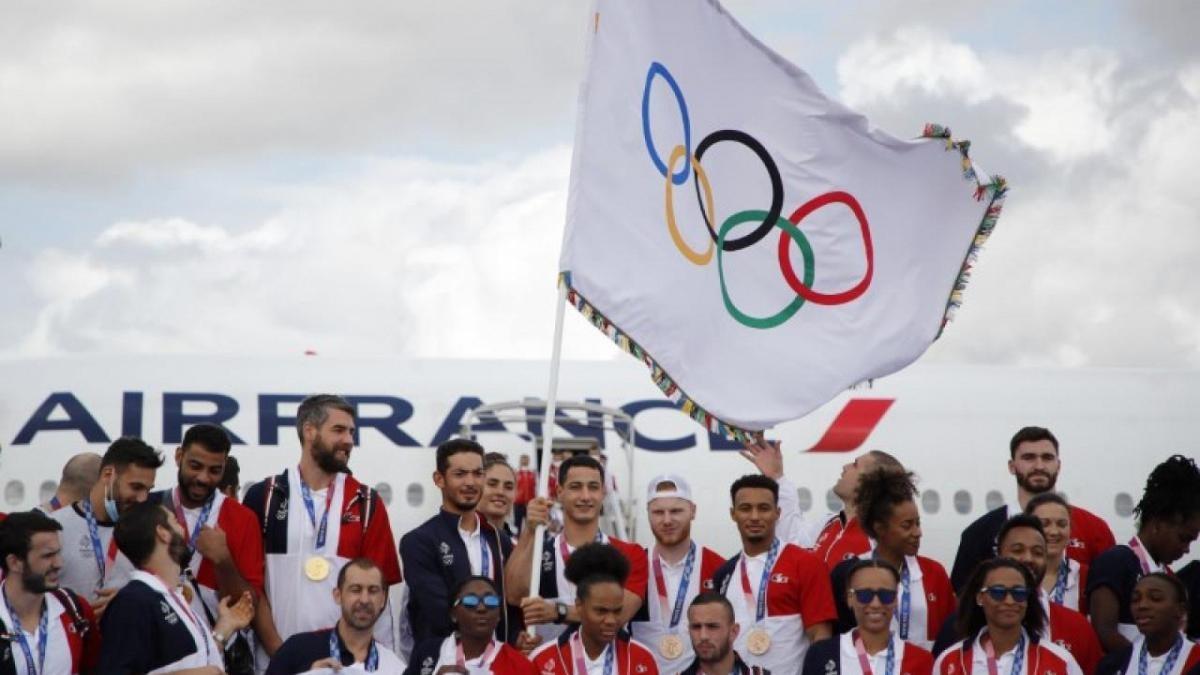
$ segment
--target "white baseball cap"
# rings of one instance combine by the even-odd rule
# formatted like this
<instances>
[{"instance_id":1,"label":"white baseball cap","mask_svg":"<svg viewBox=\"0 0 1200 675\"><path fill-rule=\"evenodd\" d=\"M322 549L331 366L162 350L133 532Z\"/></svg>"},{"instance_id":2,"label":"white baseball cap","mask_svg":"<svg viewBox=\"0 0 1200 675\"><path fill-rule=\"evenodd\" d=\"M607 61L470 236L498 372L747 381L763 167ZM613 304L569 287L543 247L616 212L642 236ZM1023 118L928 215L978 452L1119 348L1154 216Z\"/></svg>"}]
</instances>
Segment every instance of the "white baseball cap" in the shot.
<instances>
[{"instance_id":1,"label":"white baseball cap","mask_svg":"<svg viewBox=\"0 0 1200 675\"><path fill-rule=\"evenodd\" d=\"M646 501L647 505L656 498L679 498L695 504L691 494L690 486L682 476L668 473L656 476L647 485Z\"/></svg>"}]
</instances>

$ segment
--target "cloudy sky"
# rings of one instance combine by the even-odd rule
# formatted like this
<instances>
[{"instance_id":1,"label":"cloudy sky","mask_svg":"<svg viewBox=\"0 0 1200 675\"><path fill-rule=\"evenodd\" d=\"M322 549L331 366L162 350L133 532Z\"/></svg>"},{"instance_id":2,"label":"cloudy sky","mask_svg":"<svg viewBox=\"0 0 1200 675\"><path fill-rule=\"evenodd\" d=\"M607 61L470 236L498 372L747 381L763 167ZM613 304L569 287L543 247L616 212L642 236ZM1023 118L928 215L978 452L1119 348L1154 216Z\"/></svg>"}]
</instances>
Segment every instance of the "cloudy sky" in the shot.
<instances>
[{"instance_id":1,"label":"cloudy sky","mask_svg":"<svg viewBox=\"0 0 1200 675\"><path fill-rule=\"evenodd\" d=\"M435 357L545 357L549 348L556 272L588 8L582 0L322 3L153 2L107 0L64 8L41 2L10 2L0 13L0 355L84 353L301 353ZM1013 188L999 226L984 252L958 318L927 357L941 361L1011 364L1194 367L1200 365L1200 283L1189 269L1200 256L1194 159L1200 148L1200 49L1190 32L1200 23L1200 4L1192 2L820 2L739 0L729 9L769 45L810 72L823 89L899 136L913 136L926 120L947 123L987 169L1005 174ZM566 356L615 359L615 349L573 313L568 313Z\"/></svg>"}]
</instances>

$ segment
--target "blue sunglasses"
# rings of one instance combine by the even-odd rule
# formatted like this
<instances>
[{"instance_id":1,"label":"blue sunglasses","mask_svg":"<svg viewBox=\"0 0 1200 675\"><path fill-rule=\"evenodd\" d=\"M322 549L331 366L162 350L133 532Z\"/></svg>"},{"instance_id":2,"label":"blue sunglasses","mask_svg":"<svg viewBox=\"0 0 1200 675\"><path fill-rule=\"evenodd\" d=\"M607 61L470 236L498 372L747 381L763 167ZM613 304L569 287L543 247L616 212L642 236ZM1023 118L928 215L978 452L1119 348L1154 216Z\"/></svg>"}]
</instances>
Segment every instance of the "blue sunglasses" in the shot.
<instances>
[{"instance_id":1,"label":"blue sunglasses","mask_svg":"<svg viewBox=\"0 0 1200 675\"><path fill-rule=\"evenodd\" d=\"M499 609L501 606L501 599L497 594L489 593L482 596L474 594L467 594L460 597L455 601L455 606L462 606L468 609L476 609L482 604L484 608L490 610Z\"/></svg>"},{"instance_id":2,"label":"blue sunglasses","mask_svg":"<svg viewBox=\"0 0 1200 675\"><path fill-rule=\"evenodd\" d=\"M884 589L880 588L874 589L866 588L868 589L850 589L858 603L864 605L868 605L872 602L874 598L878 597L881 604L887 606L891 605L895 602L897 595L896 589Z\"/></svg>"},{"instance_id":3,"label":"blue sunglasses","mask_svg":"<svg viewBox=\"0 0 1200 675\"><path fill-rule=\"evenodd\" d=\"M989 596L994 602L1002 602L1006 595L1011 596L1014 602L1019 603L1025 603L1028 599L1031 590L1025 586L1019 586L1007 587L1000 585L994 585L980 589Z\"/></svg>"}]
</instances>

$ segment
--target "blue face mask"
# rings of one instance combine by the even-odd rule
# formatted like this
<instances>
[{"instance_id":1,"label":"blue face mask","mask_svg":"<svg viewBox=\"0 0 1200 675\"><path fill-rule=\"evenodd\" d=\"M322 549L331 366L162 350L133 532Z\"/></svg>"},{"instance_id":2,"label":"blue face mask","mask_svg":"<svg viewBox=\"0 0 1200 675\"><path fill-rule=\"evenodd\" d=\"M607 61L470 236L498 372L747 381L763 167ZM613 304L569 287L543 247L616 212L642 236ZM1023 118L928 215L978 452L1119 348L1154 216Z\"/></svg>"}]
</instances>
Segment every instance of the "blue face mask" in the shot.
<instances>
[{"instance_id":1,"label":"blue face mask","mask_svg":"<svg viewBox=\"0 0 1200 675\"><path fill-rule=\"evenodd\" d=\"M109 518L113 523L117 522L119 516L119 512L117 507L117 503L113 497L112 490L112 484L110 481L106 486L104 503L105 511Z\"/></svg>"}]
</instances>

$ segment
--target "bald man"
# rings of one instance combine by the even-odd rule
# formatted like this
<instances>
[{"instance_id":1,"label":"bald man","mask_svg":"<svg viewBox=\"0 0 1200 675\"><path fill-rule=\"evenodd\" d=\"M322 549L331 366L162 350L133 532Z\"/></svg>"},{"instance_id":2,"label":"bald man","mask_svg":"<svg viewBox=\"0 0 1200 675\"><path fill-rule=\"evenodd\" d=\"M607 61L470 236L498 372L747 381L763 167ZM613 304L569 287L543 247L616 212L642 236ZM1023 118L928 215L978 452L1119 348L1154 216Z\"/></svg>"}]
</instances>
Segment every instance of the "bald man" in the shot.
<instances>
[{"instance_id":1,"label":"bald man","mask_svg":"<svg viewBox=\"0 0 1200 675\"><path fill-rule=\"evenodd\" d=\"M101 456L93 452L84 452L71 457L64 466L56 492L48 502L39 506L35 509L47 515L63 507L87 497L99 476Z\"/></svg>"}]
</instances>

